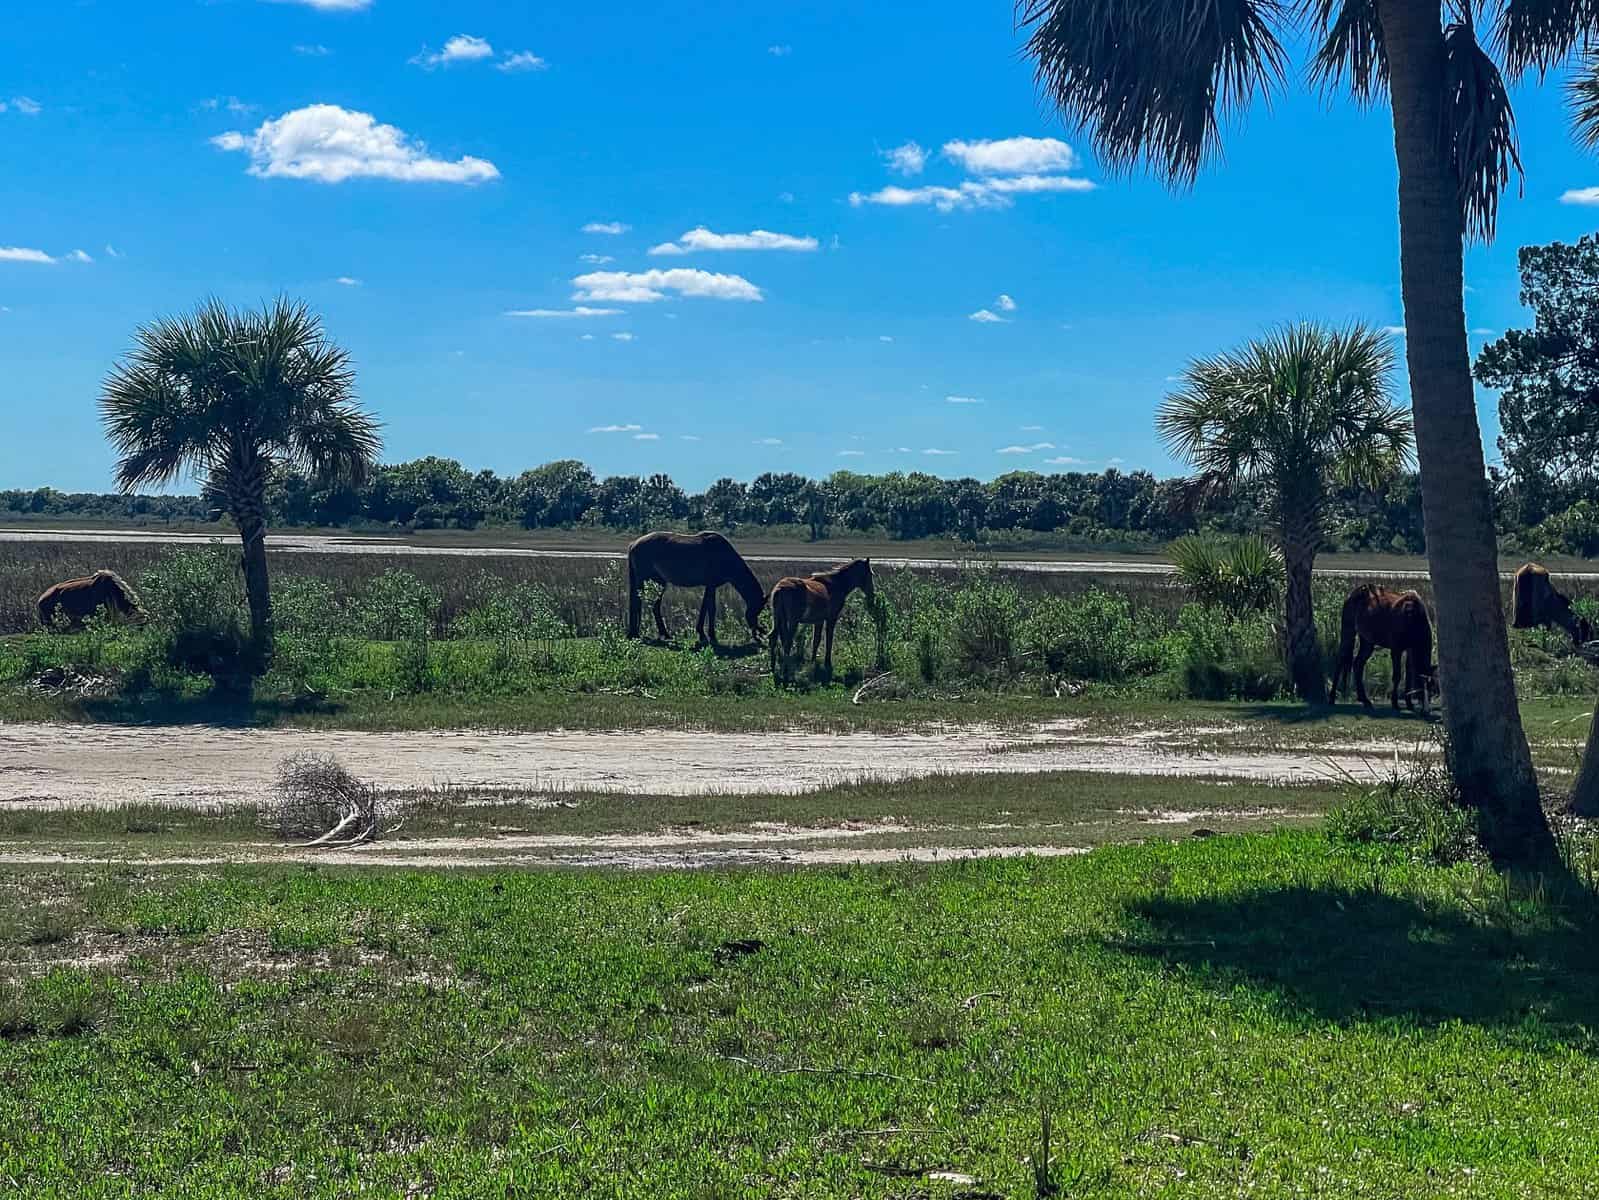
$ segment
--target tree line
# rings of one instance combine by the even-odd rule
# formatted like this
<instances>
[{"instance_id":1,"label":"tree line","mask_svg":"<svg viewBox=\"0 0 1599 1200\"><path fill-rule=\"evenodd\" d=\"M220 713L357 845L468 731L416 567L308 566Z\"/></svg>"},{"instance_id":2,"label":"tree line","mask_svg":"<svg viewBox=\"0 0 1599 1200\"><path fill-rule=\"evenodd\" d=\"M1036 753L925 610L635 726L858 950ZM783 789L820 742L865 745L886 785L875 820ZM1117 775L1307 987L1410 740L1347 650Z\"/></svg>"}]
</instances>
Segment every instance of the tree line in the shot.
<instances>
[{"instance_id":1,"label":"tree line","mask_svg":"<svg viewBox=\"0 0 1599 1200\"><path fill-rule=\"evenodd\" d=\"M275 470L265 496L269 523L275 527L462 529L490 527L632 531L668 526L766 531L818 539L851 535L981 541L1047 537L1109 547L1158 545L1203 528L1233 533L1260 530L1270 521L1259 495L1243 491L1212 497L1195 507L1180 478L1160 479L1145 470L1046 474L1017 470L987 481L970 478L947 479L919 472L876 474L840 471L816 480L797 473L764 473L747 482L723 477L702 491L689 492L666 475L600 477L578 460L558 460L512 476L468 469L453 459L433 457L375 467L363 485L321 485L296 470ZM1382 489L1339 487L1331 497L1327 530L1331 548L1420 554L1425 549L1418 478L1409 472ZM200 523L220 520L227 506L213 494L174 496L73 493L41 488L0 490L0 517Z\"/></svg>"}]
</instances>

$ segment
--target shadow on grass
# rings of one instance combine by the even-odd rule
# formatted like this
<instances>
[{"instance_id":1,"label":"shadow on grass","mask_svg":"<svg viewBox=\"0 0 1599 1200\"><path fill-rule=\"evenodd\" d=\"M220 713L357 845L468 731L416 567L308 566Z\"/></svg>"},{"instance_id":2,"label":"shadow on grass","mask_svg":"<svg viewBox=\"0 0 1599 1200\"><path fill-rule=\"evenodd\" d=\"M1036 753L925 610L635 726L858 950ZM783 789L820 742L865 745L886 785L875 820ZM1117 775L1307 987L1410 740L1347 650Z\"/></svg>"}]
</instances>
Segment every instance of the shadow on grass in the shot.
<instances>
[{"instance_id":1,"label":"shadow on grass","mask_svg":"<svg viewBox=\"0 0 1599 1200\"><path fill-rule=\"evenodd\" d=\"M1438 724L1439 718L1436 707L1430 717L1417 712L1395 710L1385 701L1367 711L1356 702L1317 705L1261 704L1248 704L1239 706L1238 712L1245 719L1294 726L1322 724L1341 717L1350 717L1386 723L1405 722L1423 730Z\"/></svg>"},{"instance_id":2,"label":"shadow on grass","mask_svg":"<svg viewBox=\"0 0 1599 1200\"><path fill-rule=\"evenodd\" d=\"M1577 1045L1588 1053L1599 1053L1593 1015L1599 1011L1599 957L1593 946L1597 923L1592 898L1583 894L1565 909L1546 902L1508 905L1502 896L1434 903L1372 889L1302 885L1221 899L1178 900L1162 897L1132 906L1128 914L1147 934L1114 941L1117 951L1193 971L1201 983L1227 991L1241 983L1269 992L1289 1015L1340 1022L1400 1018L1425 1026L1455 1021L1494 1027L1515 1027L1526 1036Z\"/></svg>"},{"instance_id":3,"label":"shadow on grass","mask_svg":"<svg viewBox=\"0 0 1599 1200\"><path fill-rule=\"evenodd\" d=\"M285 717L304 714L337 715L347 710L344 704L316 697L292 699L256 699L249 695L235 692L213 692L202 696L184 697L158 693L150 693L77 701L76 708L85 718L95 722L163 726L211 726L227 728L265 727L279 724Z\"/></svg>"}]
</instances>

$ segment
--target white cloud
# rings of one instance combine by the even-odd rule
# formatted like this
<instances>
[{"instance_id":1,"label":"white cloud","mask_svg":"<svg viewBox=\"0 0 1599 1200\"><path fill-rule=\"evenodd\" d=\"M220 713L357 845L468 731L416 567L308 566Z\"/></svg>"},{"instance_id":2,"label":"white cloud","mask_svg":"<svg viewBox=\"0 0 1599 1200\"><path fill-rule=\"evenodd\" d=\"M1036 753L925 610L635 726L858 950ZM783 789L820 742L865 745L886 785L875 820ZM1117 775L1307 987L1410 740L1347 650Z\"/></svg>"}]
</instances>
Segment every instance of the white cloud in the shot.
<instances>
[{"instance_id":1,"label":"white cloud","mask_svg":"<svg viewBox=\"0 0 1599 1200\"><path fill-rule=\"evenodd\" d=\"M295 53L309 57L324 57L332 55L333 51L325 45L319 44L298 44L293 47Z\"/></svg>"},{"instance_id":2,"label":"white cloud","mask_svg":"<svg viewBox=\"0 0 1599 1200\"><path fill-rule=\"evenodd\" d=\"M1053 442L1043 441L1027 445L1013 445L1001 448L995 451L1000 454L1011 455L1029 454L1045 450L1052 450L1056 448Z\"/></svg>"},{"instance_id":3,"label":"white cloud","mask_svg":"<svg viewBox=\"0 0 1599 1200\"><path fill-rule=\"evenodd\" d=\"M1007 294L1002 293L996 298L995 307L1004 312L1013 312L1017 309L1017 305L1013 298Z\"/></svg>"},{"instance_id":4,"label":"white cloud","mask_svg":"<svg viewBox=\"0 0 1599 1200\"><path fill-rule=\"evenodd\" d=\"M631 225L617 221L609 222L591 222L583 226L581 232L588 234L606 235L615 236L625 234L631 230Z\"/></svg>"},{"instance_id":5,"label":"white cloud","mask_svg":"<svg viewBox=\"0 0 1599 1200\"><path fill-rule=\"evenodd\" d=\"M591 253L587 253L578 257L580 261L593 265L603 265L615 261L613 256Z\"/></svg>"},{"instance_id":6,"label":"white cloud","mask_svg":"<svg viewBox=\"0 0 1599 1200\"><path fill-rule=\"evenodd\" d=\"M1008 323L1006 319L987 309L981 309L968 315L968 319L975 322L988 324L995 323Z\"/></svg>"},{"instance_id":7,"label":"white cloud","mask_svg":"<svg viewBox=\"0 0 1599 1200\"><path fill-rule=\"evenodd\" d=\"M1480 327L1469 329L1469 333L1474 336L1493 336L1498 332L1492 328Z\"/></svg>"},{"instance_id":8,"label":"white cloud","mask_svg":"<svg viewBox=\"0 0 1599 1200\"><path fill-rule=\"evenodd\" d=\"M104 248L106 254L109 258L118 259L125 257L123 253L116 250L113 246L108 243Z\"/></svg>"},{"instance_id":9,"label":"white cloud","mask_svg":"<svg viewBox=\"0 0 1599 1200\"><path fill-rule=\"evenodd\" d=\"M1042 432L1044 428L1042 425L1027 425L1020 427L1020 432Z\"/></svg>"},{"instance_id":10,"label":"white cloud","mask_svg":"<svg viewBox=\"0 0 1599 1200\"><path fill-rule=\"evenodd\" d=\"M810 236L796 236L757 229L748 233L718 234L702 226L683 234L676 242L662 243L651 248L648 253L652 255L684 255L700 251L815 251L818 247L817 239Z\"/></svg>"},{"instance_id":11,"label":"white cloud","mask_svg":"<svg viewBox=\"0 0 1599 1200\"><path fill-rule=\"evenodd\" d=\"M479 61L494 57L495 52L491 44L483 38L467 34L458 34L448 39L440 52L432 52L426 47L409 61L413 64L428 69L465 62Z\"/></svg>"},{"instance_id":12,"label":"white cloud","mask_svg":"<svg viewBox=\"0 0 1599 1200\"><path fill-rule=\"evenodd\" d=\"M984 403L984 399L957 395L948 395L945 397L946 403L961 405L974 405Z\"/></svg>"},{"instance_id":13,"label":"white cloud","mask_svg":"<svg viewBox=\"0 0 1599 1200\"><path fill-rule=\"evenodd\" d=\"M237 115L246 115L257 110L260 106L241 101L235 95L226 97L211 97L201 102L199 107L206 111L216 111L224 109L230 113Z\"/></svg>"},{"instance_id":14,"label":"white cloud","mask_svg":"<svg viewBox=\"0 0 1599 1200\"><path fill-rule=\"evenodd\" d=\"M765 446L779 446L783 444L782 439L774 437L765 437L767 438L756 439L753 444Z\"/></svg>"},{"instance_id":15,"label":"white cloud","mask_svg":"<svg viewBox=\"0 0 1599 1200\"><path fill-rule=\"evenodd\" d=\"M944 155L972 173L990 175L1016 175L1073 170L1078 164L1078 158L1069 145L1054 138L1015 137L1001 140L951 141L943 145Z\"/></svg>"},{"instance_id":16,"label":"white cloud","mask_svg":"<svg viewBox=\"0 0 1599 1200\"><path fill-rule=\"evenodd\" d=\"M702 440L700 436L696 435L680 435L680 440L691 442L698 442Z\"/></svg>"},{"instance_id":17,"label":"white cloud","mask_svg":"<svg viewBox=\"0 0 1599 1200\"><path fill-rule=\"evenodd\" d=\"M922 451L923 454L929 456L956 456L958 452L951 450L935 448L929 448Z\"/></svg>"},{"instance_id":18,"label":"white cloud","mask_svg":"<svg viewBox=\"0 0 1599 1200\"><path fill-rule=\"evenodd\" d=\"M80 263L91 263L95 260L82 249L75 249L65 257L65 260Z\"/></svg>"},{"instance_id":19,"label":"white cloud","mask_svg":"<svg viewBox=\"0 0 1599 1200\"><path fill-rule=\"evenodd\" d=\"M595 335L591 333L583 333L580 340L589 341L595 341Z\"/></svg>"},{"instance_id":20,"label":"white cloud","mask_svg":"<svg viewBox=\"0 0 1599 1200\"><path fill-rule=\"evenodd\" d=\"M1084 192L1093 190L1098 186L1088 179L1066 176L1027 175L1023 176L962 181L958 187L930 186L909 189L892 185L870 193L851 192L849 203L856 207L868 204L893 207L931 206L941 212L1006 207L1012 203L1011 195L1044 192Z\"/></svg>"},{"instance_id":21,"label":"white cloud","mask_svg":"<svg viewBox=\"0 0 1599 1200\"><path fill-rule=\"evenodd\" d=\"M1561 203L1569 205L1590 206L1599 205L1599 187L1591 187L1587 188L1566 190L1561 197Z\"/></svg>"},{"instance_id":22,"label":"white cloud","mask_svg":"<svg viewBox=\"0 0 1599 1200\"><path fill-rule=\"evenodd\" d=\"M297 109L262 124L252 135L230 131L210 140L223 151L245 151L252 161L248 173L261 177L283 177L336 183L355 178L378 178L406 182L435 182L469 184L500 177L493 163L468 155L452 162L428 156L426 147L394 126L378 123L372 115L321 103Z\"/></svg>"},{"instance_id":23,"label":"white cloud","mask_svg":"<svg viewBox=\"0 0 1599 1200\"><path fill-rule=\"evenodd\" d=\"M17 112L28 116L37 116L42 110L42 105L27 96L17 96L12 98L9 106ZM0 104L0 111L4 111L6 105Z\"/></svg>"},{"instance_id":24,"label":"white cloud","mask_svg":"<svg viewBox=\"0 0 1599 1200\"><path fill-rule=\"evenodd\" d=\"M769 46L767 52L774 57L784 57L789 56L792 52L792 46L787 44L775 44Z\"/></svg>"},{"instance_id":25,"label":"white cloud","mask_svg":"<svg viewBox=\"0 0 1599 1200\"><path fill-rule=\"evenodd\" d=\"M522 51L509 54L496 65L496 69L503 72L517 72L540 71L547 68L547 61L530 51Z\"/></svg>"},{"instance_id":26,"label":"white cloud","mask_svg":"<svg viewBox=\"0 0 1599 1200\"><path fill-rule=\"evenodd\" d=\"M1065 455L1044 460L1046 465L1063 465L1080 466L1089 465L1087 460Z\"/></svg>"},{"instance_id":27,"label":"white cloud","mask_svg":"<svg viewBox=\"0 0 1599 1200\"><path fill-rule=\"evenodd\" d=\"M616 308L600 308L580 305L570 309L550 309L542 308L526 310L511 310L504 313L506 317L541 319L581 319L619 315L623 310Z\"/></svg>"},{"instance_id":28,"label":"white cloud","mask_svg":"<svg viewBox=\"0 0 1599 1200\"><path fill-rule=\"evenodd\" d=\"M17 262L47 264L52 264L58 261L55 257L36 249L20 247L10 247L0 246L0 262Z\"/></svg>"},{"instance_id":29,"label":"white cloud","mask_svg":"<svg viewBox=\"0 0 1599 1200\"><path fill-rule=\"evenodd\" d=\"M1119 466L1124 465L1126 461L1124 458L1118 456L1116 457L1112 457L1106 460L1106 466Z\"/></svg>"},{"instance_id":30,"label":"white cloud","mask_svg":"<svg viewBox=\"0 0 1599 1200\"><path fill-rule=\"evenodd\" d=\"M892 336L886 335L879 335L879 341L885 343L891 343L895 340Z\"/></svg>"},{"instance_id":31,"label":"white cloud","mask_svg":"<svg viewBox=\"0 0 1599 1200\"><path fill-rule=\"evenodd\" d=\"M638 433L633 435L633 440L650 441L658 441L661 435L654 433Z\"/></svg>"},{"instance_id":32,"label":"white cloud","mask_svg":"<svg viewBox=\"0 0 1599 1200\"><path fill-rule=\"evenodd\" d=\"M881 153L889 168L897 173L907 176L919 175L925 167L927 152L913 139Z\"/></svg>"},{"instance_id":33,"label":"white cloud","mask_svg":"<svg viewBox=\"0 0 1599 1200\"><path fill-rule=\"evenodd\" d=\"M374 0L271 0L269 2L295 4L326 12L361 11L370 7Z\"/></svg>"},{"instance_id":34,"label":"white cloud","mask_svg":"<svg viewBox=\"0 0 1599 1200\"><path fill-rule=\"evenodd\" d=\"M613 424L611 425L591 427L588 431L590 434L599 433L635 433L642 430L642 426L637 424Z\"/></svg>"},{"instance_id":35,"label":"white cloud","mask_svg":"<svg viewBox=\"0 0 1599 1200\"><path fill-rule=\"evenodd\" d=\"M669 291L687 297L760 302L764 297L758 287L740 275L714 273L697 269L675 268L632 273L615 271L591 272L573 279L575 300L648 303L664 299Z\"/></svg>"},{"instance_id":36,"label":"white cloud","mask_svg":"<svg viewBox=\"0 0 1599 1200\"><path fill-rule=\"evenodd\" d=\"M362 281L358 278L347 276L340 276L335 279L335 283L347 287L362 287Z\"/></svg>"},{"instance_id":37,"label":"white cloud","mask_svg":"<svg viewBox=\"0 0 1599 1200\"><path fill-rule=\"evenodd\" d=\"M865 451L854 449L846 449L838 452L838 456L845 457L865 457Z\"/></svg>"},{"instance_id":38,"label":"white cloud","mask_svg":"<svg viewBox=\"0 0 1599 1200\"><path fill-rule=\"evenodd\" d=\"M778 200L785 204L793 204L795 201L795 196L793 192L786 191L779 194Z\"/></svg>"},{"instance_id":39,"label":"white cloud","mask_svg":"<svg viewBox=\"0 0 1599 1200\"><path fill-rule=\"evenodd\" d=\"M1382 332L1393 337L1406 337L1406 327L1402 325L1390 325L1383 327Z\"/></svg>"},{"instance_id":40,"label":"white cloud","mask_svg":"<svg viewBox=\"0 0 1599 1200\"><path fill-rule=\"evenodd\" d=\"M635 335L630 332L623 331L617 332L611 334L612 339L623 342L630 342L635 340Z\"/></svg>"}]
</instances>

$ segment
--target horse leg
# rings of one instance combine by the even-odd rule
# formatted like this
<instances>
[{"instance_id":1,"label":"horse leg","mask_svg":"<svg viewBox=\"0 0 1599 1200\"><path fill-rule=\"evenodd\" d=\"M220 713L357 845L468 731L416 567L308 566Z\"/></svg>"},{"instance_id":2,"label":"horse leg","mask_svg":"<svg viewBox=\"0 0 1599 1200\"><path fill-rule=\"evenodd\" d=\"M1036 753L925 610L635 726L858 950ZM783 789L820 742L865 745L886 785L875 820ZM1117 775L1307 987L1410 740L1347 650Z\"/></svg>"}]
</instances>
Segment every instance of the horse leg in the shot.
<instances>
[{"instance_id":1,"label":"horse leg","mask_svg":"<svg viewBox=\"0 0 1599 1200\"><path fill-rule=\"evenodd\" d=\"M1403 652L1399 647L1391 648L1391 704L1396 712L1400 710L1400 693ZM1410 699L1406 697L1407 705Z\"/></svg>"},{"instance_id":2,"label":"horse leg","mask_svg":"<svg viewBox=\"0 0 1599 1200\"><path fill-rule=\"evenodd\" d=\"M707 644L705 629L707 611L711 597L711 593L709 588L702 598L696 621L696 650Z\"/></svg>"},{"instance_id":3,"label":"horse leg","mask_svg":"<svg viewBox=\"0 0 1599 1200\"><path fill-rule=\"evenodd\" d=\"M814 626L812 652L812 659L813 665L817 660L819 655L823 634L823 623L819 622Z\"/></svg>"},{"instance_id":4,"label":"horse leg","mask_svg":"<svg viewBox=\"0 0 1599 1200\"><path fill-rule=\"evenodd\" d=\"M1375 649L1375 644L1361 638L1353 666L1353 672L1356 684L1357 696L1362 706L1369 710L1372 705L1366 690L1364 679L1366 666Z\"/></svg>"},{"instance_id":5,"label":"horse leg","mask_svg":"<svg viewBox=\"0 0 1599 1200\"><path fill-rule=\"evenodd\" d=\"M828 676L831 677L833 667L832 658L834 635L836 620L829 620L826 625L826 643L825 670Z\"/></svg>"},{"instance_id":6,"label":"horse leg","mask_svg":"<svg viewBox=\"0 0 1599 1200\"><path fill-rule=\"evenodd\" d=\"M663 617L662 608L665 592L664 586L662 586L655 599L652 606L654 617L657 627L659 636L662 641L669 641L670 637Z\"/></svg>"},{"instance_id":7,"label":"horse leg","mask_svg":"<svg viewBox=\"0 0 1599 1200\"><path fill-rule=\"evenodd\" d=\"M705 603L706 621L705 640L715 649L720 649L717 637L717 589L714 585L707 588Z\"/></svg>"}]
</instances>

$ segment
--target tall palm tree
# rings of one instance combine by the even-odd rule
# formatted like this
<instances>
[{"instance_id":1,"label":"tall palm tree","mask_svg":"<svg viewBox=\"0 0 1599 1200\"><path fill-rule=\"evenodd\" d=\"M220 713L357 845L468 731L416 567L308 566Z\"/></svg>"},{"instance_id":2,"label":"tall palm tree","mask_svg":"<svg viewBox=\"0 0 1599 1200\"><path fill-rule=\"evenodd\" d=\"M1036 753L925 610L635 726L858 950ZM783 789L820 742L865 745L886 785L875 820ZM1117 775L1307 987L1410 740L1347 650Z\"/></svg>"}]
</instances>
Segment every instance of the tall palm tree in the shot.
<instances>
[{"instance_id":1,"label":"tall palm tree","mask_svg":"<svg viewBox=\"0 0 1599 1200\"><path fill-rule=\"evenodd\" d=\"M1314 46L1308 77L1323 88L1345 85L1359 103L1390 99L1398 175L1402 294L1428 550L1439 615L1439 660L1446 687L1452 772L1464 798L1478 806L1484 844L1501 864L1548 865L1556 858L1517 706L1501 603L1491 505L1472 387L1463 297L1463 245L1466 237L1492 238L1500 193L1522 166L1504 77L1478 37L1478 19L1494 22L1494 39L1512 76L1556 67L1599 32L1599 4L1592 0L1100 0L1018 0L1016 12L1043 91L1063 115L1087 131L1104 163L1126 169L1143 160L1174 184L1188 184L1219 147L1221 120L1284 83L1289 63L1283 40L1307 24Z\"/></svg>"},{"instance_id":2,"label":"tall palm tree","mask_svg":"<svg viewBox=\"0 0 1599 1200\"><path fill-rule=\"evenodd\" d=\"M191 314L155 320L136 331L134 350L106 377L99 403L106 432L119 457L115 477L122 491L171 482L186 472L200 477L208 490L221 496L239 531L257 670L269 664L273 645L270 585L265 547L267 485L274 469L282 464L327 482L363 482L381 446L378 423L357 406L350 355L326 337L319 319L306 305L280 298L257 311L235 311L212 299Z\"/></svg>"},{"instance_id":3,"label":"tall palm tree","mask_svg":"<svg viewBox=\"0 0 1599 1200\"><path fill-rule=\"evenodd\" d=\"M1362 325L1339 331L1306 324L1280 330L1234 351L1193 361L1183 371L1181 387L1166 399L1157 417L1158 430L1171 452L1196 470L1196 482L1205 490L1228 490L1241 486L1261 488L1268 499L1286 572L1284 647L1297 695L1317 705L1326 700L1326 679L1313 615L1311 586L1314 560L1324 537L1323 517L1329 489L1339 485L1382 486L1408 462L1413 438L1410 415L1392 402L1390 382L1396 359L1390 337Z\"/></svg>"}]
</instances>

